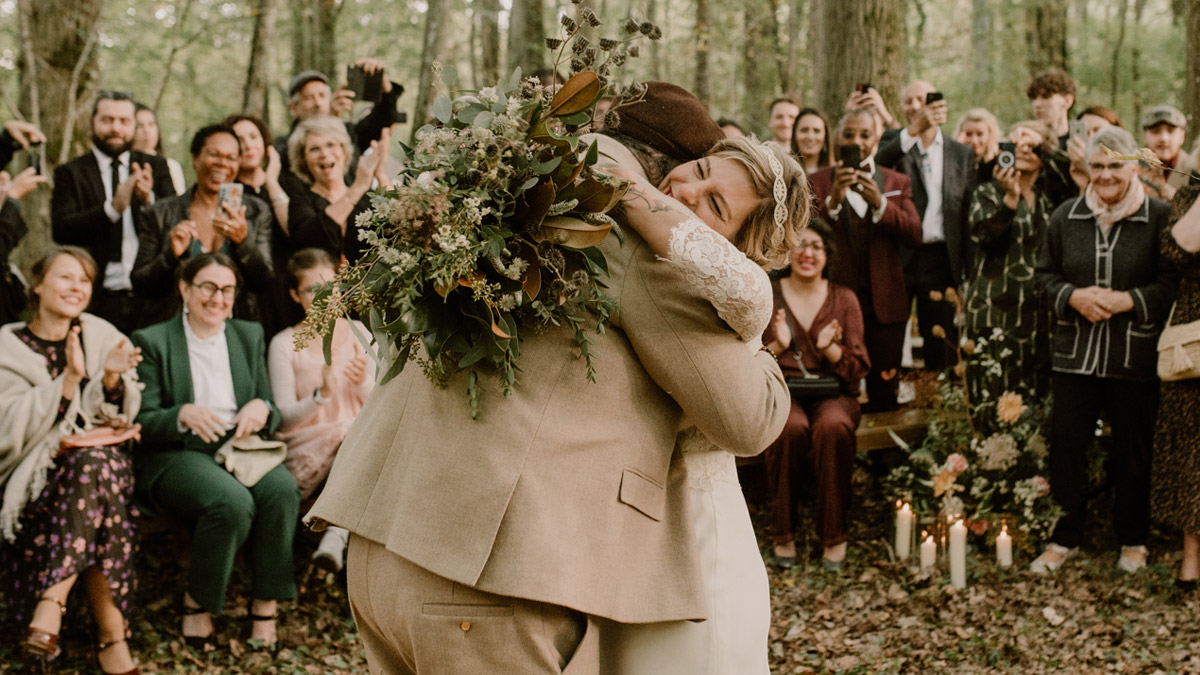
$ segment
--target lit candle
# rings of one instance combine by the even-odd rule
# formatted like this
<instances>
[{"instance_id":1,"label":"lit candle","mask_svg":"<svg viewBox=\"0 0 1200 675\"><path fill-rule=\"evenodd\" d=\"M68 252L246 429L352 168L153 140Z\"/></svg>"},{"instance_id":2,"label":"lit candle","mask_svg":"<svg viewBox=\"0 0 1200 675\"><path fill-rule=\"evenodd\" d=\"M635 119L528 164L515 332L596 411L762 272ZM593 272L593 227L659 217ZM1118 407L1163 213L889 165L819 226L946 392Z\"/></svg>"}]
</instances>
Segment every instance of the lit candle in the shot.
<instances>
[{"instance_id":1,"label":"lit candle","mask_svg":"<svg viewBox=\"0 0 1200 675\"><path fill-rule=\"evenodd\" d=\"M957 588L962 589L966 587L966 540L967 530L961 518L950 528L949 539L949 563L952 585Z\"/></svg>"},{"instance_id":2,"label":"lit candle","mask_svg":"<svg viewBox=\"0 0 1200 675\"><path fill-rule=\"evenodd\" d=\"M1007 532L1006 524L1004 524L1001 531L996 539L996 552L998 565L1006 568L1012 566L1012 538Z\"/></svg>"},{"instance_id":3,"label":"lit candle","mask_svg":"<svg viewBox=\"0 0 1200 675\"><path fill-rule=\"evenodd\" d=\"M923 541L920 547L920 563L922 569L929 569L933 568L936 562L937 548L933 535L923 531L922 534Z\"/></svg>"},{"instance_id":4,"label":"lit candle","mask_svg":"<svg viewBox=\"0 0 1200 675\"><path fill-rule=\"evenodd\" d=\"M907 560L910 554L913 519L913 514L909 504L898 501L897 504L898 508L896 516L895 547L897 558L901 561Z\"/></svg>"}]
</instances>

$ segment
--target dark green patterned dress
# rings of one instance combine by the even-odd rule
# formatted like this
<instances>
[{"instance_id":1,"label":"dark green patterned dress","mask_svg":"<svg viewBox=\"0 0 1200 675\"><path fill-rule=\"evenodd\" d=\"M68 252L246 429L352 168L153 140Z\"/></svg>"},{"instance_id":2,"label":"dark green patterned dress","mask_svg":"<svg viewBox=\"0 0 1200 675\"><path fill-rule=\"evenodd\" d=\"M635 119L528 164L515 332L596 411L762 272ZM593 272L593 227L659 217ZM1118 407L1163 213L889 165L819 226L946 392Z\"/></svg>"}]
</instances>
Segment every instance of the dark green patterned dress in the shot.
<instances>
[{"instance_id":1,"label":"dark green patterned dress","mask_svg":"<svg viewBox=\"0 0 1200 675\"><path fill-rule=\"evenodd\" d=\"M1155 428L1151 502L1153 516L1160 521L1193 534L1200 534L1200 378L1161 383L1159 408ZM1161 251L1164 259L1177 266L1181 274L1171 326L1200 320L1200 253L1189 253L1178 246L1169 227L1163 230ZM1200 194L1200 186L1181 187L1172 202L1170 223L1174 225Z\"/></svg>"}]
</instances>

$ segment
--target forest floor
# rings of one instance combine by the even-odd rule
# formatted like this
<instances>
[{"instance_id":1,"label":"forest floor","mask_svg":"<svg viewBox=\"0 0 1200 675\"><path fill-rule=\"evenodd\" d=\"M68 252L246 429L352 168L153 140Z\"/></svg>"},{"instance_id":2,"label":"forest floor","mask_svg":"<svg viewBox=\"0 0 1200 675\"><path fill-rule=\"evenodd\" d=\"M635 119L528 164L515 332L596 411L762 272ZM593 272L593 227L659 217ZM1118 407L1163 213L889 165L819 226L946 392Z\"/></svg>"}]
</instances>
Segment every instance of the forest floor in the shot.
<instances>
[{"instance_id":1,"label":"forest floor","mask_svg":"<svg viewBox=\"0 0 1200 675\"><path fill-rule=\"evenodd\" d=\"M874 478L880 473L874 458L856 471L848 563L842 574L823 571L815 552L790 571L780 572L768 563L773 609L770 645L772 672L779 675L801 673L1200 673L1200 593L1182 597L1173 590L1172 575L1178 564L1178 536L1155 530L1150 547L1152 565L1133 576L1116 571L1116 553L1105 494L1095 500L1093 533L1081 556L1047 580L1023 571L1030 557L1019 553L1012 569L998 569L988 550L971 556L968 589L956 592L942 577L930 577L893 561L889 543L893 506ZM178 603L185 578L170 531L146 537L131 645L145 673L367 673L366 663L349 612L342 576L310 574L306 563L313 542L302 540L297 566L302 583L299 600L283 605L280 631L283 648L275 658L246 644L245 608L248 588L243 574L235 575L225 616L218 623L219 650L203 656L186 649L178 636ZM96 673L85 619L68 614L62 654L48 673ZM42 672L26 663L14 644L21 632L10 631L0 647L0 673ZM810 502L801 504L800 532L811 532ZM803 552L815 544L810 534L797 543ZM753 496L755 475L744 476Z\"/></svg>"}]
</instances>

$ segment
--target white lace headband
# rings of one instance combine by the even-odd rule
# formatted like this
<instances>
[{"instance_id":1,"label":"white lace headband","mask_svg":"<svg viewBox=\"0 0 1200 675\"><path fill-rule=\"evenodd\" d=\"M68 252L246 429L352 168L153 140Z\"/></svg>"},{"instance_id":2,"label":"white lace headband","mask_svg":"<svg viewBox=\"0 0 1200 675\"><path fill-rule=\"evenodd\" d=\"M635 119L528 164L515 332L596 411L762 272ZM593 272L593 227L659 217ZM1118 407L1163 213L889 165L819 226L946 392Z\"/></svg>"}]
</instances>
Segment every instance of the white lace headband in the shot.
<instances>
[{"instance_id":1,"label":"white lace headband","mask_svg":"<svg viewBox=\"0 0 1200 675\"><path fill-rule=\"evenodd\" d=\"M787 191L783 176L783 168L781 163L765 142L762 148L767 157L769 165L774 175L773 194L775 202L774 213L774 221L778 231L782 234L788 215L786 204Z\"/></svg>"}]
</instances>

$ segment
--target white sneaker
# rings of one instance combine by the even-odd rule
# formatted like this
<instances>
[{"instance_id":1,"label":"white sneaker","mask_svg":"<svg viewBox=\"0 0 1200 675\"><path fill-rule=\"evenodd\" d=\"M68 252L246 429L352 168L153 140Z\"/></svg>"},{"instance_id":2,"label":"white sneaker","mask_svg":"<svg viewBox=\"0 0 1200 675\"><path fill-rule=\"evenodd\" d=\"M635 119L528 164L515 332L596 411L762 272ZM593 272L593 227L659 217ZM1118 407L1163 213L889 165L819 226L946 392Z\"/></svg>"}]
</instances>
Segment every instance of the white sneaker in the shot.
<instances>
[{"instance_id":1,"label":"white sneaker","mask_svg":"<svg viewBox=\"0 0 1200 675\"><path fill-rule=\"evenodd\" d=\"M1078 552L1078 547L1068 548L1050 542L1042 554L1030 564L1029 570L1035 574L1044 575L1056 571L1068 560L1075 556Z\"/></svg>"},{"instance_id":2,"label":"white sneaker","mask_svg":"<svg viewBox=\"0 0 1200 675\"><path fill-rule=\"evenodd\" d=\"M316 550L312 556L313 562L318 566L333 572L339 572L344 566L344 553L348 540L348 533L346 529L330 525L326 530Z\"/></svg>"},{"instance_id":3,"label":"white sneaker","mask_svg":"<svg viewBox=\"0 0 1200 675\"><path fill-rule=\"evenodd\" d=\"M1134 573L1146 566L1148 553L1146 546L1139 546L1127 547L1123 546L1121 549L1121 555L1117 564L1118 568L1128 573ZM1130 553L1141 555L1130 556Z\"/></svg>"}]
</instances>

